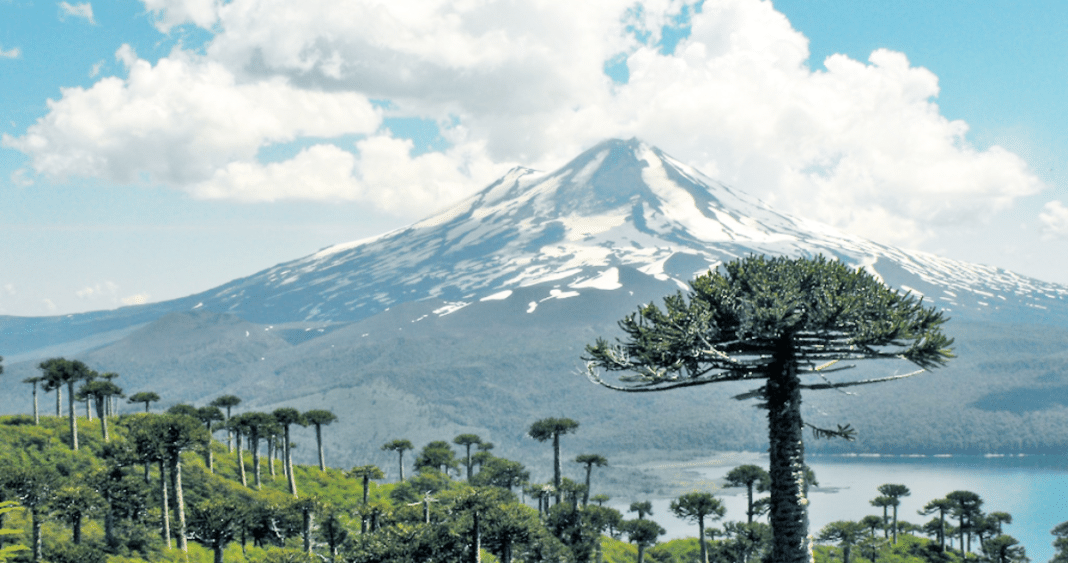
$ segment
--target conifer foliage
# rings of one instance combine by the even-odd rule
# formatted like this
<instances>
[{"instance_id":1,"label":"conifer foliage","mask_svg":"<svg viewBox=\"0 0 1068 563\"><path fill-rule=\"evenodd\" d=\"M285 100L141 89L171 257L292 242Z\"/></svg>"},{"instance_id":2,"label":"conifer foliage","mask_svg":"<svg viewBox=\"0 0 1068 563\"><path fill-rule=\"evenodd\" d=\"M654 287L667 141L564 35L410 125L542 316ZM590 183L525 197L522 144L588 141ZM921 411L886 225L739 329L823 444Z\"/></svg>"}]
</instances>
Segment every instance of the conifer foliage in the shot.
<instances>
[{"instance_id":1,"label":"conifer foliage","mask_svg":"<svg viewBox=\"0 0 1068 563\"><path fill-rule=\"evenodd\" d=\"M784 563L792 563L810 560L804 479L803 428L800 407L802 389L831 389L898 379L917 373L857 381L831 382L825 375L850 368L838 362L873 359L905 359L923 369L938 367L951 358L951 340L940 330L947 319L936 309L924 307L921 300L893 290L868 273L822 257L800 258L754 256L725 264L721 269L695 278L687 295L680 293L666 297L662 308L650 303L619 321L626 339L612 343L602 338L585 350L589 377L603 386L622 391L655 391L727 381L763 380L763 386L735 398L757 398L768 412L771 491L771 522L774 534L772 560ZM813 428L819 436L852 437L849 425L834 430ZM618 385L601 379L598 369L625 372ZM802 382L805 373L822 375L818 382Z\"/></svg>"}]
</instances>

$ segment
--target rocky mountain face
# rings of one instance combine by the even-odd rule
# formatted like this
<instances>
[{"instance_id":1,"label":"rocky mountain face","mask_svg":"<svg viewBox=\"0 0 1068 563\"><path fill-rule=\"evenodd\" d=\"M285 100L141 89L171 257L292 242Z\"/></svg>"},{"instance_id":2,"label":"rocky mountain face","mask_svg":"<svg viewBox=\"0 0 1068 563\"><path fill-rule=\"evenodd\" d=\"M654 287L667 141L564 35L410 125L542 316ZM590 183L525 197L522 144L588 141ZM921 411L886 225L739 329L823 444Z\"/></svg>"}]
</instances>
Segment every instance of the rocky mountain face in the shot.
<instances>
[{"instance_id":1,"label":"rocky mountain face","mask_svg":"<svg viewBox=\"0 0 1068 563\"><path fill-rule=\"evenodd\" d=\"M809 447L862 451L1032 451L1061 448L1068 443L1068 382L1062 381L1068 357L1068 287L1027 278L1003 270L885 246L779 212L637 140L609 140L590 149L560 169L547 174L519 168L454 207L405 228L370 239L333 246L196 295L163 303L56 318L0 318L0 351L13 375L6 379L5 412L26 412L30 391L16 386L41 358L62 354L83 359L96 369L119 372L127 391L155 390L171 402L205 403L226 392L242 396L249 409L332 408L341 418L327 433L327 445L337 463L376 462L380 443L403 436L417 443L472 431L503 445L523 444L526 425L544 416L569 416L583 423L574 445L602 450L762 448L766 430L761 411L728 398L746 388L727 385L634 396L616 393L589 383L580 373L583 346L601 336L616 336L615 322L640 304L686 288L686 281L720 263L751 254L826 255L863 269L948 311L958 357L949 367L904 381L862 388L853 396L832 392L806 395L805 417L815 424L851 423L861 434L856 444L815 443ZM905 370L908 366L858 366L857 375Z\"/></svg>"}]
</instances>

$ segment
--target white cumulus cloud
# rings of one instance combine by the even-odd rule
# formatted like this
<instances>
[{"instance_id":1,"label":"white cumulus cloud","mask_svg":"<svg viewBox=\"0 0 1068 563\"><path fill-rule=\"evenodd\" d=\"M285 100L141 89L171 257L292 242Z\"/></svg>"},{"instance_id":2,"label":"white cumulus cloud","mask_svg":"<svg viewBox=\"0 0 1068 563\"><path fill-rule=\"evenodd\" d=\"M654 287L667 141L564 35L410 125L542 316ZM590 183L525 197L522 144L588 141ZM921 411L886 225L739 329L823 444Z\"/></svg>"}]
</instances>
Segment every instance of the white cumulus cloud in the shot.
<instances>
[{"instance_id":1,"label":"white cumulus cloud","mask_svg":"<svg viewBox=\"0 0 1068 563\"><path fill-rule=\"evenodd\" d=\"M73 17L82 18L95 25L95 21L92 7L89 2L73 4L63 1L58 4L60 9L61 19L64 19L68 16Z\"/></svg>"},{"instance_id":2,"label":"white cumulus cloud","mask_svg":"<svg viewBox=\"0 0 1068 563\"><path fill-rule=\"evenodd\" d=\"M492 181L495 167L478 147L460 146L443 153L430 153L411 157L412 141L383 136L376 136L357 142L358 156L331 144L318 144L303 150L292 159L265 164L252 160L232 163L214 174L212 178L190 187L189 191L199 197L213 199L227 198L248 201L272 201L288 199L371 202L379 209L399 214L433 212L445 201L452 201L469 193L472 182L487 183ZM466 173L458 169L457 162L463 162Z\"/></svg>"},{"instance_id":3,"label":"white cumulus cloud","mask_svg":"<svg viewBox=\"0 0 1068 563\"><path fill-rule=\"evenodd\" d=\"M21 57L21 50L16 47L5 50L0 45L0 58L8 58L13 59Z\"/></svg>"},{"instance_id":4,"label":"white cumulus cloud","mask_svg":"<svg viewBox=\"0 0 1068 563\"><path fill-rule=\"evenodd\" d=\"M364 201L376 209L406 213L412 219L476 190L515 163L546 169L607 137L640 137L717 178L759 196L787 212L814 218L885 242L915 244L930 236L933 227L979 222L1044 187L1020 157L1000 147L976 148L968 141L966 122L944 118L937 104L938 76L909 62L905 54L878 49L864 62L835 54L817 71L809 67L808 41L769 1L721 0L694 5L680 0L593 0L578 2L399 0L387 3L370 0L142 0L162 32L183 25L196 25L215 35L200 55L178 49L152 65L124 47L117 55L128 67L127 77L104 77L89 88L69 88L22 137L4 136L3 144L28 154L34 172L54 177L87 176L121 182L158 181L201 197L259 201L298 199ZM449 148L412 156L412 145L382 128L382 117L416 117L437 122ZM668 53L657 43L664 25L675 25L681 14L690 14L690 35ZM266 162L259 156L261 147L303 139L306 148L282 162ZM603 73L606 61L625 60L630 80L618 84ZM357 135L355 146L330 140L343 135ZM369 100L387 102L377 110Z\"/></svg>"},{"instance_id":5,"label":"white cumulus cloud","mask_svg":"<svg viewBox=\"0 0 1068 563\"><path fill-rule=\"evenodd\" d=\"M1055 200L1047 203L1039 216L1043 226L1043 233L1048 238L1068 237L1068 208L1060 201Z\"/></svg>"},{"instance_id":6,"label":"white cumulus cloud","mask_svg":"<svg viewBox=\"0 0 1068 563\"><path fill-rule=\"evenodd\" d=\"M179 50L153 65L139 58L125 45L116 56L128 66L128 78L107 77L88 88L66 88L60 101L49 101L49 112L19 138L4 135L3 144L29 154L34 171L53 177L88 176L126 183L136 182L147 174L152 180L183 188L204 181L232 163L253 159L261 146L290 141L302 136L332 137L352 133L366 133L376 130L381 118L364 95L353 92L327 92L295 88L283 76L243 82L222 65Z\"/></svg>"}]
</instances>

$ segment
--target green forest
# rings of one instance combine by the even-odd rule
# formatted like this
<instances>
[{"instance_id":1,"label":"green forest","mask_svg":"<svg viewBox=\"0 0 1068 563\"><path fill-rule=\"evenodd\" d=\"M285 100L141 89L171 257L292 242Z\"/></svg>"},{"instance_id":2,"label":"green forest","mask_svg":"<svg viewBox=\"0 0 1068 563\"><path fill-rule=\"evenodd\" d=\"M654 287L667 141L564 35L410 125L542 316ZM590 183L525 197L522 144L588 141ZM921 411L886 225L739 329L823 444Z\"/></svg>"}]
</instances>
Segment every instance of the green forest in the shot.
<instances>
[{"instance_id":1,"label":"green forest","mask_svg":"<svg viewBox=\"0 0 1068 563\"><path fill-rule=\"evenodd\" d=\"M655 520L650 500L634 500L625 514L596 492L596 472L610 461L597 451L566 458L584 468L582 483L564 478L562 444L581 424L567 417L531 420L525 436L553 448L552 481L534 484L523 462L494 456L494 446L475 434L444 435L419 447L401 436L379 446L397 456L398 482L384 484L385 472L374 464L357 465L347 472L327 467L322 448L323 429L338 419L330 410L232 411L242 400L233 394L217 397L201 408L181 403L155 415L150 408L162 398L152 390L133 393L126 402L145 406L143 413L114 416L116 400L124 395L113 373L98 373L81 361L55 358L39 363L40 375L22 380L33 387L34 414L0 419L0 491L4 495L1 558L58 563L159 561L383 563L463 562L769 562L836 561L937 562L973 560L996 563L1027 562L1026 549L1001 529L1013 515L984 509L982 497L962 489L928 501L920 513L932 518L920 527L898 519L900 499L912 494L906 484L885 483L870 503L880 514L808 529L808 494L819 478L804 462L804 429L818 438L853 440L856 432L847 424L824 428L802 421L801 390L836 389L900 379L943 365L954 357L943 314L889 288L869 274L820 257L813 260L752 257L695 279L692 294L665 297L663 310L650 303L619 323L627 339L587 346L589 379L617 391L642 392L735 381L765 380L762 387L734 398L756 399L769 418L769 468L744 464L727 473L726 485L746 489L745 519L728 519L722 502L709 491L687 491L670 501L670 512L695 526L693 539L660 542L666 531ZM802 383L800 373L823 374L845 369L838 360L904 359L922 369L908 374L843 382ZM292 427L315 427L318 466L294 466ZM1068 522L1054 527L1056 561L1068 561ZM55 417L41 417L37 388L56 394ZM617 383L601 379L596 368L624 374ZM405 479L406 451L414 472ZM84 403L84 423L76 414Z\"/></svg>"},{"instance_id":2,"label":"green forest","mask_svg":"<svg viewBox=\"0 0 1068 563\"><path fill-rule=\"evenodd\" d=\"M243 413L229 418L219 408L178 405L165 412L109 416L77 417L78 450L74 452L69 416L0 416L0 482L5 508L0 509L2 560L94 563L175 562L495 562L574 561L683 563L700 561L699 529L703 530L708 561L751 562L768 560L771 532L766 520L767 471L757 466L740 466L727 475L728 485L750 488L749 514L727 515L713 494L697 491L681 495L671 503L672 513L694 523L694 537L666 541L647 501L634 502L626 513L603 505L612 499L596 492L597 470L609 461L593 453L566 459L582 465L591 485L554 476L559 483L531 483L524 464L492 455L493 446L470 434L429 443L417 449L402 437L381 446L397 454L398 463L413 468L403 482L383 483L381 467L361 465L348 470L296 465L287 470L282 423L290 413ZM838 522L813 531L815 561L892 562L963 561L962 544L970 561L1027 561L1022 547L998 530L1012 515L983 511L977 494L959 490L927 504L933 519L922 527L896 521L897 498L909 491L902 485L887 485L871 503L876 514L858 522ZM566 433L558 424L579 424L568 419L545 419L531 424L530 437L552 443ZM1054 529L1062 556L1068 558L1068 527ZM319 414L299 413L293 424L307 424Z\"/></svg>"}]
</instances>

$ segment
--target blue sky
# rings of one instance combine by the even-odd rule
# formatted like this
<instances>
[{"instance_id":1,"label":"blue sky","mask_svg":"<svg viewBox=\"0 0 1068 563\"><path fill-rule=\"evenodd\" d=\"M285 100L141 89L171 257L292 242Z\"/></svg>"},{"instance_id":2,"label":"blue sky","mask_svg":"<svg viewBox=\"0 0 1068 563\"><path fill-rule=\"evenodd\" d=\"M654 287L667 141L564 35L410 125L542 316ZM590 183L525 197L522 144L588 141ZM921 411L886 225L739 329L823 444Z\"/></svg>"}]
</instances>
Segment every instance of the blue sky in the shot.
<instances>
[{"instance_id":1,"label":"blue sky","mask_svg":"<svg viewBox=\"0 0 1068 563\"><path fill-rule=\"evenodd\" d=\"M1009 269L1068 284L1067 113L1063 97L1068 88L1068 4L1061 2L948 1L935 3L808 0L596 1L569 3L397 1L375 8L368 2L168 0L81 2L0 1L0 315L64 314L184 296L339 242L361 238L410 223L486 185L516 164L549 170L606 137L639 137L727 183L762 197L784 211L817 219L876 240Z\"/></svg>"}]
</instances>

